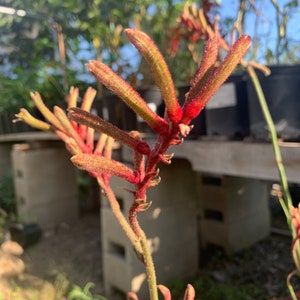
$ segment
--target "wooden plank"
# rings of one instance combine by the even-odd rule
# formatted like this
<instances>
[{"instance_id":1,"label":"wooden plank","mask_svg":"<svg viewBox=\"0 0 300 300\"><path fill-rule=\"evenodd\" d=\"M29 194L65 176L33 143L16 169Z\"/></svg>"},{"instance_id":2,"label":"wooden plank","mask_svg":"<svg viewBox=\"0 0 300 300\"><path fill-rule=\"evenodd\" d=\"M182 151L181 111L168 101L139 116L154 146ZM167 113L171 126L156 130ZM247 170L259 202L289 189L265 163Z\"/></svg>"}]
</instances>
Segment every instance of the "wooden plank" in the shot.
<instances>
[{"instance_id":1,"label":"wooden plank","mask_svg":"<svg viewBox=\"0 0 300 300\"><path fill-rule=\"evenodd\" d=\"M182 145L171 147L169 152L175 152L175 157L188 159L192 164L194 170L203 173L207 173L260 179L275 182L279 180L277 168L271 143L265 143L238 141L206 140L187 140ZM289 183L300 183L300 143L290 143L286 142L280 144L284 164ZM59 141L58 137L54 133L38 132L22 133L0 135L0 142L38 141ZM132 158L132 153L127 147L123 147L123 153L125 160L130 161ZM153 140L149 140L149 144L153 144Z\"/></svg>"},{"instance_id":2,"label":"wooden plank","mask_svg":"<svg viewBox=\"0 0 300 300\"><path fill-rule=\"evenodd\" d=\"M43 140L44 141L49 141L53 140L55 141L60 139L54 133L48 132L36 131L32 131L34 132L26 132L16 133L6 134L0 135L0 142L8 142L37 141Z\"/></svg>"},{"instance_id":3,"label":"wooden plank","mask_svg":"<svg viewBox=\"0 0 300 300\"><path fill-rule=\"evenodd\" d=\"M183 158L189 160L194 170L202 173L233 176L249 178L254 178L274 182L279 182L279 177L271 143L265 143L238 141L210 140L187 140L181 145L171 147L168 153L175 153L174 158ZM280 143L280 147L285 168L289 183L300 183L300 143ZM125 161L132 162L132 151L126 147L123 146L122 155ZM153 145L154 141L146 139L149 144Z\"/></svg>"},{"instance_id":4,"label":"wooden plank","mask_svg":"<svg viewBox=\"0 0 300 300\"><path fill-rule=\"evenodd\" d=\"M176 147L172 147L171 151L175 153L175 157L186 158L192 163L194 170L205 173L210 173L259 179L271 181L278 181L279 179L276 163L274 157L273 149L270 143L239 142L231 141L186 141L181 145ZM283 161L289 182L294 183L300 183L300 143L281 143L280 148L282 153Z\"/></svg>"}]
</instances>

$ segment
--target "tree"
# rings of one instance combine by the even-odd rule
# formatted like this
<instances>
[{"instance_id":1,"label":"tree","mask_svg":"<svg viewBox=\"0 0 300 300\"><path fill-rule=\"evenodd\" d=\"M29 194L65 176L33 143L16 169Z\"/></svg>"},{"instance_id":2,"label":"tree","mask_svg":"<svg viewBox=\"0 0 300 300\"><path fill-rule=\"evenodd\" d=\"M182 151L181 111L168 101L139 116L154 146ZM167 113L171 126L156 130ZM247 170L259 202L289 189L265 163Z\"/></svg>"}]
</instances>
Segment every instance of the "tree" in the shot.
<instances>
[{"instance_id":1,"label":"tree","mask_svg":"<svg viewBox=\"0 0 300 300\"><path fill-rule=\"evenodd\" d=\"M162 0L129 0L125 2L117 0L108 1L104 0L64 0L41 0L37 1L25 0L3 0L0 5L18 10L25 10L26 15L0 13L0 69L1 75L0 94L10 101L2 101L0 110L4 110L8 106L15 106L30 105L28 94L29 90L39 90L49 106L54 101L63 99L71 85L78 85L78 76L82 74L80 81L85 80L87 85L89 79L85 64L90 59L97 59L103 61L127 79L134 85L150 84L147 75L149 71L137 53L131 48L124 56L122 51L129 43L122 32L125 27L137 27L149 33L165 55L167 46L161 41L165 41L170 26L175 23L184 1ZM61 45L65 46L65 50L59 48L59 40ZM178 67L175 62L171 66Z\"/></svg>"}]
</instances>

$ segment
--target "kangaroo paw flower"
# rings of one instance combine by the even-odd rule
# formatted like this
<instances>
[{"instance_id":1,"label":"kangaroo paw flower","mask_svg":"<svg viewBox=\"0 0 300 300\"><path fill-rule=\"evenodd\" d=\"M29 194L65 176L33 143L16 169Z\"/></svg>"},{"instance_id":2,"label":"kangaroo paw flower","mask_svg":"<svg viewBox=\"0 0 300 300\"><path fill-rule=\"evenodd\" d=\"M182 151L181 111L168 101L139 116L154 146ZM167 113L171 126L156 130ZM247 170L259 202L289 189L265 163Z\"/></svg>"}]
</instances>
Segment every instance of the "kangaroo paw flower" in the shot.
<instances>
[{"instance_id":1,"label":"kangaroo paw flower","mask_svg":"<svg viewBox=\"0 0 300 300\"><path fill-rule=\"evenodd\" d=\"M164 298L164 300L171 300L171 294L170 290L165 286L163 285L159 285L157 286L159 290L162 294Z\"/></svg>"},{"instance_id":2,"label":"kangaroo paw flower","mask_svg":"<svg viewBox=\"0 0 300 300\"><path fill-rule=\"evenodd\" d=\"M77 154L72 157L71 160L78 168L83 169L91 173L103 174L107 174L116 176L124 179L134 184L139 183L140 177L138 173L121 163L114 160L107 159L104 157L91 154Z\"/></svg>"},{"instance_id":3,"label":"kangaroo paw flower","mask_svg":"<svg viewBox=\"0 0 300 300\"><path fill-rule=\"evenodd\" d=\"M236 67L248 50L250 46L251 42L251 38L246 35L242 35L232 47L228 53L224 60L219 66L209 73L209 76L199 76L200 83L194 82L193 87L189 92L193 95L193 99L188 96L183 108L183 117L181 123L185 124L189 124L191 120L197 117L208 101ZM205 81L202 80L205 78Z\"/></svg>"},{"instance_id":4,"label":"kangaroo paw flower","mask_svg":"<svg viewBox=\"0 0 300 300\"><path fill-rule=\"evenodd\" d=\"M110 136L131 148L136 151L142 154L148 155L150 152L150 148L148 144L144 142L139 139L135 138L126 132L120 129L119 128L95 115L89 113L78 108L69 108L69 113L68 115L70 119L79 123L85 125L94 129L99 132L104 133Z\"/></svg>"},{"instance_id":5,"label":"kangaroo paw flower","mask_svg":"<svg viewBox=\"0 0 300 300\"><path fill-rule=\"evenodd\" d=\"M158 185L161 181L161 177L159 175L157 178L151 179L151 181L149 183L149 187L153 187Z\"/></svg>"},{"instance_id":6,"label":"kangaroo paw flower","mask_svg":"<svg viewBox=\"0 0 300 300\"><path fill-rule=\"evenodd\" d=\"M136 293L132 292L128 292L127 296L127 300L139 300L138 295L137 297Z\"/></svg>"},{"instance_id":7,"label":"kangaroo paw flower","mask_svg":"<svg viewBox=\"0 0 300 300\"><path fill-rule=\"evenodd\" d=\"M161 92L163 99L165 103L167 113L170 121L177 124L181 120L182 114L182 110L178 102L174 85L170 72L166 63L161 53L153 41L148 35L143 32L139 30L133 29L126 29L125 32L127 36L132 43L139 51L150 65L155 81Z\"/></svg>"},{"instance_id":8,"label":"kangaroo paw flower","mask_svg":"<svg viewBox=\"0 0 300 300\"><path fill-rule=\"evenodd\" d=\"M51 125L38 119L37 119L30 114L26 109L22 108L18 114L15 114L16 119L15 119L11 122L15 123L19 121L22 121L28 125L34 128L44 131L51 131Z\"/></svg>"},{"instance_id":9,"label":"kangaroo paw flower","mask_svg":"<svg viewBox=\"0 0 300 300\"><path fill-rule=\"evenodd\" d=\"M186 289L185 292L184 296L184 300L194 300L195 298L195 291L192 285L188 284Z\"/></svg>"},{"instance_id":10,"label":"kangaroo paw flower","mask_svg":"<svg viewBox=\"0 0 300 300\"><path fill-rule=\"evenodd\" d=\"M125 81L119 76L115 73L106 65L98 61L92 60L87 66L89 71L97 80L103 84L117 95L134 111L156 132L163 135L167 135L169 127L167 122L156 114L150 108L141 96Z\"/></svg>"},{"instance_id":11,"label":"kangaroo paw flower","mask_svg":"<svg viewBox=\"0 0 300 300\"><path fill-rule=\"evenodd\" d=\"M47 108L38 92L31 92L30 95L35 105L42 114L53 126L62 131L64 131L64 129L61 123L60 122L52 112Z\"/></svg>"}]
</instances>

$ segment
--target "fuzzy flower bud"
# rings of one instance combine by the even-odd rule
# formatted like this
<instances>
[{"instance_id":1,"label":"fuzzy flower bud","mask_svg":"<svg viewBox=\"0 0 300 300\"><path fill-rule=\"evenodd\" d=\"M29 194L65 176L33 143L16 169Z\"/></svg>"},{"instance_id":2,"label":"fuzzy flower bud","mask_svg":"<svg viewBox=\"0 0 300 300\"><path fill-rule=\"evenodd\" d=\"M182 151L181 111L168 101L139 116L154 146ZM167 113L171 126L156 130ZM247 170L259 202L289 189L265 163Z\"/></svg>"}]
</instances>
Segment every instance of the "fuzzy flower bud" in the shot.
<instances>
[{"instance_id":1,"label":"fuzzy flower bud","mask_svg":"<svg viewBox=\"0 0 300 300\"><path fill-rule=\"evenodd\" d=\"M182 110L177 100L176 93L173 81L170 72L166 63L161 53L153 41L148 35L143 32L139 30L133 29L126 29L125 32L127 36L132 43L139 51L149 64L155 81L161 92L166 108L168 116L170 121L177 124L181 120L182 114Z\"/></svg>"},{"instance_id":2,"label":"fuzzy flower bud","mask_svg":"<svg viewBox=\"0 0 300 300\"><path fill-rule=\"evenodd\" d=\"M115 73L106 65L98 61L92 60L87 66L89 71L97 80L103 84L117 95L134 111L156 132L162 135L168 135L168 123L164 119L160 118L157 114L153 112L144 100L128 83Z\"/></svg>"},{"instance_id":3,"label":"fuzzy flower bud","mask_svg":"<svg viewBox=\"0 0 300 300\"><path fill-rule=\"evenodd\" d=\"M69 113L68 115L70 119L74 121L92 128L99 132L105 133L110 136L131 148L139 153L147 155L150 153L150 148L148 144L136 138L131 135L99 117L82 110L74 107L69 109Z\"/></svg>"},{"instance_id":4,"label":"fuzzy flower bud","mask_svg":"<svg viewBox=\"0 0 300 300\"><path fill-rule=\"evenodd\" d=\"M91 173L103 174L107 174L117 176L126 180L134 184L138 183L140 178L139 174L135 171L131 169L123 164L114 160L111 160L104 157L92 154L77 154L72 157L71 160L76 167L83 169Z\"/></svg>"},{"instance_id":5,"label":"fuzzy flower bud","mask_svg":"<svg viewBox=\"0 0 300 300\"><path fill-rule=\"evenodd\" d=\"M191 88L190 92L193 96L192 100L189 96L184 104L183 111L183 117L180 123L189 124L191 120L198 116L201 111L209 100L234 70L248 50L250 46L251 42L251 38L246 35L242 35L231 48L224 60L219 66L209 73L209 76L205 76L205 81L203 81L203 77L200 76L199 80L201 80L200 84L194 81L194 87ZM206 57L204 54L204 58Z\"/></svg>"}]
</instances>

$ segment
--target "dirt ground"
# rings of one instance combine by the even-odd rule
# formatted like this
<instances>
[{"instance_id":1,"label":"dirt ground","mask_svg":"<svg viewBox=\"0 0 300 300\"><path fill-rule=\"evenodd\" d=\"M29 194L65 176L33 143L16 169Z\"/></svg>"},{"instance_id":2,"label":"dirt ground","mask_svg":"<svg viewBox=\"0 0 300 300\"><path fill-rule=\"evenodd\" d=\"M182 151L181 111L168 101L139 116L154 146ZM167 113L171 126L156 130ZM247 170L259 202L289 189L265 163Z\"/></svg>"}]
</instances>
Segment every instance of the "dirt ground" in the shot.
<instances>
[{"instance_id":1,"label":"dirt ground","mask_svg":"<svg viewBox=\"0 0 300 300\"><path fill-rule=\"evenodd\" d=\"M102 283L101 250L100 227L100 219L98 214L94 213L80 217L76 223L72 224L62 224L55 229L44 233L42 239L36 244L31 246L26 249L23 258L26 265L27 272L41 278L52 280L57 274L61 273L65 274L70 282L83 287L89 282L93 282L96 286L92 289L94 293L102 293Z\"/></svg>"},{"instance_id":2,"label":"dirt ground","mask_svg":"<svg viewBox=\"0 0 300 300\"><path fill-rule=\"evenodd\" d=\"M30 247L26 248L22 258L26 266L26 273L49 282L53 282L54 278L59 274L65 274L69 281L84 288L87 282L94 282L96 286L92 289L92 293L103 294L101 256L100 222L99 215L95 213L91 214L87 214L71 225L67 224L62 224L54 230L44 232L43 236L40 241ZM207 257L207 262L200 268L199 277L207 274L217 282L229 282L236 287L249 286L253 286L253 295L249 295L247 299L272 299L283 294L288 294L285 284L286 277L290 271L294 268L290 252L291 238L285 235L271 234L271 236L248 249L231 257L212 255ZM278 227L287 228L281 214L275 211L272 219L274 224ZM255 288L259 295L262 289L267 298L255 298Z\"/></svg>"}]
</instances>

